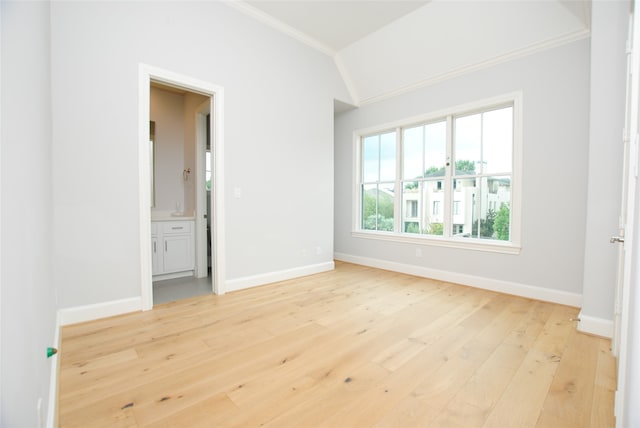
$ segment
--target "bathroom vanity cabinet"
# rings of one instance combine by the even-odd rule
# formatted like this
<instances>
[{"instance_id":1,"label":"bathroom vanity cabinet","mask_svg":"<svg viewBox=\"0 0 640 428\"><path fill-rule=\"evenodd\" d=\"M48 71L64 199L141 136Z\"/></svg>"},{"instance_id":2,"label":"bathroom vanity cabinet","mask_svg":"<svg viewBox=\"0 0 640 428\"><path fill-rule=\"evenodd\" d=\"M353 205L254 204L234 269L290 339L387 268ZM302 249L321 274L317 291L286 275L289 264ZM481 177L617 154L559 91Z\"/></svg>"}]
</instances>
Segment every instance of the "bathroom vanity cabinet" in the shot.
<instances>
[{"instance_id":1,"label":"bathroom vanity cabinet","mask_svg":"<svg viewBox=\"0 0 640 428\"><path fill-rule=\"evenodd\" d=\"M193 275L195 266L194 257L194 220L163 220L163 221L151 221L151 239L152 265L153 281L158 280L174 278Z\"/></svg>"}]
</instances>

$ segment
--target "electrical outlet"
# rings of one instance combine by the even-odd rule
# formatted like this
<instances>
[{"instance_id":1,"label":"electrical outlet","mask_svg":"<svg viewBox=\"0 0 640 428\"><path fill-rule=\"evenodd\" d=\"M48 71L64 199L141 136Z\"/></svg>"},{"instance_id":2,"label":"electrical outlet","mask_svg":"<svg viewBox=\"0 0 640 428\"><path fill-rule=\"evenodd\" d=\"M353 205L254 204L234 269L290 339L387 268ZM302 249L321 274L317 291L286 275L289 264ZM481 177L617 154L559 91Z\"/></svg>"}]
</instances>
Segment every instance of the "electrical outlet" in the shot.
<instances>
[{"instance_id":1,"label":"electrical outlet","mask_svg":"<svg viewBox=\"0 0 640 428\"><path fill-rule=\"evenodd\" d=\"M317 246L316 249L316 255L321 255L322 251L321 247L319 246Z\"/></svg>"},{"instance_id":2,"label":"electrical outlet","mask_svg":"<svg viewBox=\"0 0 640 428\"><path fill-rule=\"evenodd\" d=\"M416 248L416 252L415 253L416 257L422 257L422 249L420 248Z\"/></svg>"}]
</instances>

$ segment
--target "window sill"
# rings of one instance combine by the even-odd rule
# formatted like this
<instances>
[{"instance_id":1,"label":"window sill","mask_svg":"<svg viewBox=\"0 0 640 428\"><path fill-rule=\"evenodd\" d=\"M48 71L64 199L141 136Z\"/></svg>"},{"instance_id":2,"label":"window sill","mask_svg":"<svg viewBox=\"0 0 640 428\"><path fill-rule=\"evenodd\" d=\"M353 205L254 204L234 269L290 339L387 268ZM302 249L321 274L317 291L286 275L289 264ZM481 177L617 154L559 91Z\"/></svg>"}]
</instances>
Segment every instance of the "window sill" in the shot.
<instances>
[{"instance_id":1,"label":"window sill","mask_svg":"<svg viewBox=\"0 0 640 428\"><path fill-rule=\"evenodd\" d=\"M490 240L484 241L468 238L446 238L420 235L412 236L405 234L390 232L377 232L356 230L351 233L352 237L414 244L453 248L507 254L520 254L521 247L513 242Z\"/></svg>"}]
</instances>

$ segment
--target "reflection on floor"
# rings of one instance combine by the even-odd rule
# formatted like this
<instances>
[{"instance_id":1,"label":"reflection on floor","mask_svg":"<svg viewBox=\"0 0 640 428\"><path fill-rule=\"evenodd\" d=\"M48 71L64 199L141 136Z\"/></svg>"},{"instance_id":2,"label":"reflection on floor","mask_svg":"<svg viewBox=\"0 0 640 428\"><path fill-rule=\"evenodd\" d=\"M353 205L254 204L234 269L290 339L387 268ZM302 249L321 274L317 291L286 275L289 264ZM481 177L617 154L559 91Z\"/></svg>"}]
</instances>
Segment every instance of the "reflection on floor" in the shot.
<instances>
[{"instance_id":1,"label":"reflection on floor","mask_svg":"<svg viewBox=\"0 0 640 428\"><path fill-rule=\"evenodd\" d=\"M211 282L211 276L202 278L189 277L158 281L153 281L153 301L154 305L202 295L212 293Z\"/></svg>"}]
</instances>

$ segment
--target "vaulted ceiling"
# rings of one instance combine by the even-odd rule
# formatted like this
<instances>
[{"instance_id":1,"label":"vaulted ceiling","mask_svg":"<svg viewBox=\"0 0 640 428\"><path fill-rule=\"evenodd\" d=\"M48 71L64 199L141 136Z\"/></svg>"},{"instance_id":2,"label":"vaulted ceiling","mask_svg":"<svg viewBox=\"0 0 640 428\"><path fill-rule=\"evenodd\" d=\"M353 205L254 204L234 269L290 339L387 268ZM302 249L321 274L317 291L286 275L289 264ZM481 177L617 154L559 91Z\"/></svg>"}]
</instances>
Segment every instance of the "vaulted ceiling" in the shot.
<instances>
[{"instance_id":1,"label":"vaulted ceiling","mask_svg":"<svg viewBox=\"0 0 640 428\"><path fill-rule=\"evenodd\" d=\"M291 0L281 1L255 0L251 1L233 1L228 4L332 57L342 76L351 97L335 104L337 109L365 104L507 60L589 36L591 0L511 0L507 1L471 0L467 1L381 0L356 0L348 1L326 0Z\"/></svg>"},{"instance_id":2,"label":"vaulted ceiling","mask_svg":"<svg viewBox=\"0 0 640 428\"><path fill-rule=\"evenodd\" d=\"M245 1L251 6L260 10L307 35L326 46L327 50L335 54L349 45L403 16L423 6L427 1L326 1Z\"/></svg>"}]
</instances>

